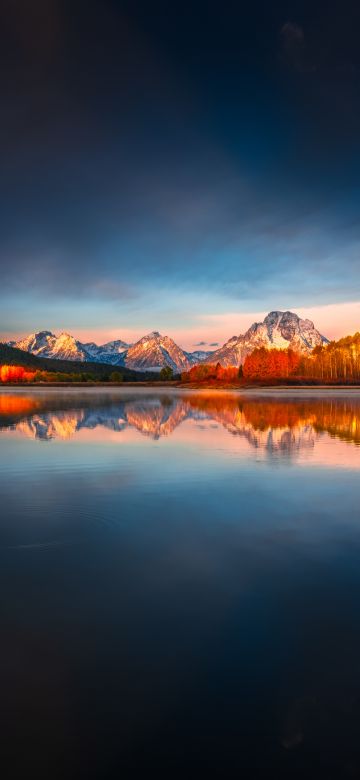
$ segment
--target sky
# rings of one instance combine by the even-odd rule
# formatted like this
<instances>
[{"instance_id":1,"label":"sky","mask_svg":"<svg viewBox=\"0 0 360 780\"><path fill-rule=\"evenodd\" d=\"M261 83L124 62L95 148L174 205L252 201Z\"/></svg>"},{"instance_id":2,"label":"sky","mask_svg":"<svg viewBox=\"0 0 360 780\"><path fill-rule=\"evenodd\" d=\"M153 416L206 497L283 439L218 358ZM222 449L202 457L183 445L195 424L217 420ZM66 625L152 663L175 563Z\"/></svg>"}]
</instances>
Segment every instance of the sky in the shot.
<instances>
[{"instance_id":1,"label":"sky","mask_svg":"<svg viewBox=\"0 0 360 780\"><path fill-rule=\"evenodd\" d=\"M82 339L103 342L115 337L131 341L154 329L171 336L187 349L223 343L275 308L309 316L323 333L332 339L360 329L360 49L359 44L360 6L359 2L240 2L129 0L3 0L0 11L0 338L11 338L44 329L70 332Z\"/></svg>"}]
</instances>

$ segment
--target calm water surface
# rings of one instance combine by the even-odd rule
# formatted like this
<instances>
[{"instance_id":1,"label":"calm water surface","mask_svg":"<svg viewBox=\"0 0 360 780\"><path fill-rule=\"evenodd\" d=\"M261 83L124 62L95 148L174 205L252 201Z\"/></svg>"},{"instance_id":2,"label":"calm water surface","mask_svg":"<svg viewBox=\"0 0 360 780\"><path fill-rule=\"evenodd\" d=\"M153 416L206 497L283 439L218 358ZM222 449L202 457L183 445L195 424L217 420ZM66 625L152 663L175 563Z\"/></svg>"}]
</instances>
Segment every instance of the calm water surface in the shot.
<instances>
[{"instance_id":1,"label":"calm water surface","mask_svg":"<svg viewBox=\"0 0 360 780\"><path fill-rule=\"evenodd\" d=\"M360 396L357 392L229 394L136 390L63 390L1 391L0 396L0 591L2 626L0 652L1 754L9 776L63 778L186 777L192 772L223 777L360 777Z\"/></svg>"}]
</instances>

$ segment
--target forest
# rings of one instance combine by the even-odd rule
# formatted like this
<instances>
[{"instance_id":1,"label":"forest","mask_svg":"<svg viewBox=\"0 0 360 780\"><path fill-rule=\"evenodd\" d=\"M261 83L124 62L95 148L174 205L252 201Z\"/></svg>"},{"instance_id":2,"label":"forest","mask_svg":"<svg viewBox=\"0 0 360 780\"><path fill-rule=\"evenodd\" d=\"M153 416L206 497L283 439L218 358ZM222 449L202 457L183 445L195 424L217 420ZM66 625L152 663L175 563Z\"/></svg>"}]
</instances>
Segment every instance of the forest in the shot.
<instances>
[{"instance_id":1,"label":"forest","mask_svg":"<svg viewBox=\"0 0 360 780\"><path fill-rule=\"evenodd\" d=\"M346 384L360 383L360 333L358 332L352 336L348 336L337 341L333 341L324 347L316 347L308 358L301 358L298 371L302 376L328 382L338 382Z\"/></svg>"}]
</instances>

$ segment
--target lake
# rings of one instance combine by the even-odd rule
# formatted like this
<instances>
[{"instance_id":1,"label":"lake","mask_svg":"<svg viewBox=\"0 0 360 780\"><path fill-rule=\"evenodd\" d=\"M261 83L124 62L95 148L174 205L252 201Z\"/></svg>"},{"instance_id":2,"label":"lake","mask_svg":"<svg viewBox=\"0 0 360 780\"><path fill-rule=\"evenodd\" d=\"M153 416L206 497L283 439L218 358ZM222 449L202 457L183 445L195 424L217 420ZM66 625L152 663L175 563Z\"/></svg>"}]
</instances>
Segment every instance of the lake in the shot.
<instances>
[{"instance_id":1,"label":"lake","mask_svg":"<svg viewBox=\"0 0 360 780\"><path fill-rule=\"evenodd\" d=\"M2 760L11 767L11 776L61 778L185 777L190 771L226 777L360 777L360 393L356 391L265 391L240 394L125 388L115 389L7 389L0 392L0 558L2 635L0 657Z\"/></svg>"}]
</instances>

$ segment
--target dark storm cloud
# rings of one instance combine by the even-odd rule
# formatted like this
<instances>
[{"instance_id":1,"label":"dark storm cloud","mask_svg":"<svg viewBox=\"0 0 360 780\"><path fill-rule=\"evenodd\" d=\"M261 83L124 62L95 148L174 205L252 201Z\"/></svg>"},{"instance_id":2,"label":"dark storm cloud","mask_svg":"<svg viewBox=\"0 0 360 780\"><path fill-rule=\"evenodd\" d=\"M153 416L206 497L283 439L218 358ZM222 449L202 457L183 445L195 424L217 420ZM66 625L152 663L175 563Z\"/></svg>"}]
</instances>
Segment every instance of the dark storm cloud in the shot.
<instances>
[{"instance_id":1,"label":"dark storm cloud","mask_svg":"<svg viewBox=\"0 0 360 780\"><path fill-rule=\"evenodd\" d=\"M159 182L143 173L141 190L127 188L127 204L103 187L101 203L94 192L93 202L88 198L85 206L76 206L76 198L69 200L76 219L67 208L59 214L55 202L53 213L48 209L46 230L42 230L42 215L34 208L30 218L16 210L17 233L10 212L0 240L3 259L2 289L29 289L54 295L77 297L88 295L105 299L128 299L139 294L147 284L170 286L175 282L186 287L220 291L239 299L248 297L255 287L263 295L280 282L286 292L302 289L308 294L306 283L321 280L321 292L334 291L347 283L347 275L358 278L354 252L359 240L359 223L351 216L354 209L347 206L342 218L336 195L323 197L321 193L303 194L299 185L296 197L290 195L286 205L275 188L267 193L265 185L260 191L240 180L226 180L225 184L209 178L204 191L191 176L185 183L182 176L178 176L178 186L168 183L165 174ZM331 258L341 235L341 265Z\"/></svg>"},{"instance_id":2,"label":"dark storm cloud","mask_svg":"<svg viewBox=\"0 0 360 780\"><path fill-rule=\"evenodd\" d=\"M277 294L306 296L310 299L352 295L360 280L357 258L360 230L356 215L358 201L360 109L358 82L359 53L357 37L359 10L354 2L347 17L329 6L320 21L312 4L303 4L261 4L261 10L226 3L219 18L218 4L201 2L194 8L175 1L170 12L166 3L67 2L63 0L4 2L0 14L0 85L2 105L0 132L0 242L1 292L30 291L54 297L130 300L152 288L219 292L237 300Z\"/></svg>"}]
</instances>

